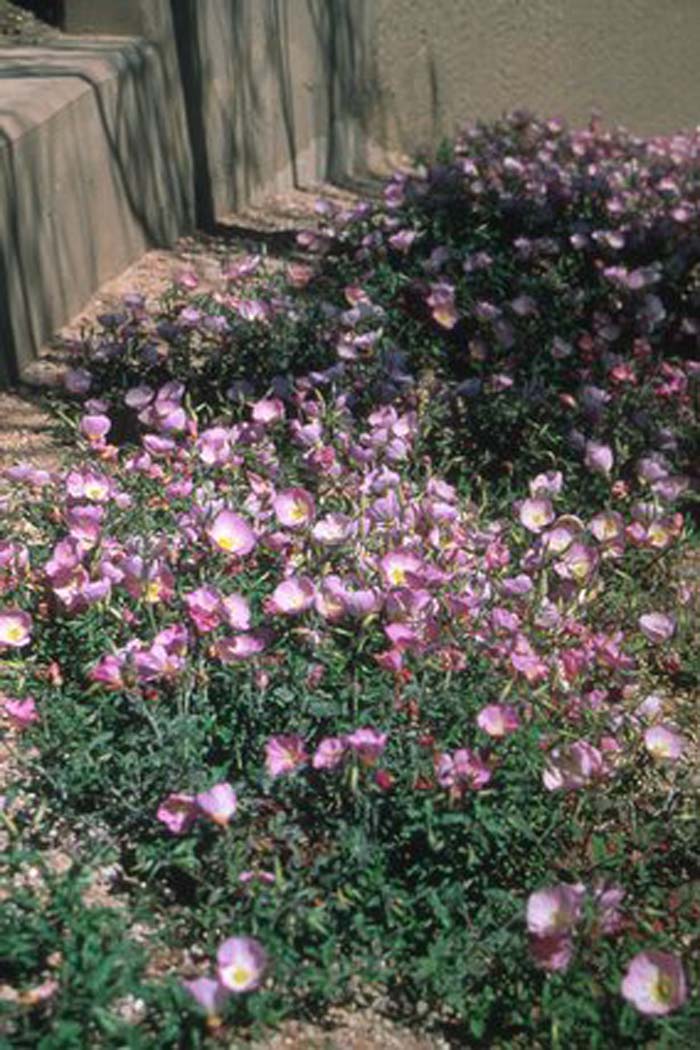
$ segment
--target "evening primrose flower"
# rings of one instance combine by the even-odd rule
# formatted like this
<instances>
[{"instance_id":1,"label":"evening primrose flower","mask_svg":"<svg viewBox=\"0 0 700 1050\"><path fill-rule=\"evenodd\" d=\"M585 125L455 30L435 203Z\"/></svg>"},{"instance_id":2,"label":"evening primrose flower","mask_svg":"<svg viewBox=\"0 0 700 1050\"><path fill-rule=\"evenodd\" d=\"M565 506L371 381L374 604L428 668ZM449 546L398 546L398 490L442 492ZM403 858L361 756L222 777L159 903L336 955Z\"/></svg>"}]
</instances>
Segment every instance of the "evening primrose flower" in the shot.
<instances>
[{"instance_id":1,"label":"evening primrose flower","mask_svg":"<svg viewBox=\"0 0 700 1050\"><path fill-rule=\"evenodd\" d=\"M259 987L267 965L267 958L264 948L256 939L246 936L235 936L223 942L217 951L217 974L220 983L231 992L238 994L254 990Z\"/></svg>"},{"instance_id":2,"label":"evening primrose flower","mask_svg":"<svg viewBox=\"0 0 700 1050\"><path fill-rule=\"evenodd\" d=\"M189 831L197 815L197 804L193 795L177 792L169 794L160 804L155 817L163 824L172 835L181 835Z\"/></svg>"},{"instance_id":3,"label":"evening primrose flower","mask_svg":"<svg viewBox=\"0 0 700 1050\"><path fill-rule=\"evenodd\" d=\"M660 645L669 640L675 632L676 626L675 618L671 615L655 612L641 615L638 621L639 628L644 636L650 643Z\"/></svg>"},{"instance_id":4,"label":"evening primrose flower","mask_svg":"<svg viewBox=\"0 0 700 1050\"><path fill-rule=\"evenodd\" d=\"M5 698L0 699L0 703L9 719L12 724L18 729L22 730L39 721L39 714L34 699L29 696L23 699Z\"/></svg>"},{"instance_id":5,"label":"evening primrose flower","mask_svg":"<svg viewBox=\"0 0 700 1050\"><path fill-rule=\"evenodd\" d=\"M546 790L573 790L587 786L605 774L605 768L601 752L584 739L562 748L555 748L549 753L547 765L543 773L543 782Z\"/></svg>"},{"instance_id":6,"label":"evening primrose flower","mask_svg":"<svg viewBox=\"0 0 700 1050\"><path fill-rule=\"evenodd\" d=\"M299 766L304 764L308 758L304 742L300 736L293 734L289 735L279 735L271 737L265 745L266 758L265 762L268 775L275 777L295 771Z\"/></svg>"},{"instance_id":7,"label":"evening primrose flower","mask_svg":"<svg viewBox=\"0 0 700 1050\"><path fill-rule=\"evenodd\" d=\"M685 1003L687 996L685 976L681 962L674 954L652 950L637 953L631 960L621 984L621 995L641 1013L651 1016L663 1016L677 1009Z\"/></svg>"},{"instance_id":8,"label":"evening primrose flower","mask_svg":"<svg viewBox=\"0 0 700 1050\"><path fill-rule=\"evenodd\" d=\"M654 758L659 760L676 761L681 758L686 744L685 738L672 726L665 724L651 726L644 731L644 743L647 750Z\"/></svg>"},{"instance_id":9,"label":"evening primrose flower","mask_svg":"<svg viewBox=\"0 0 700 1050\"><path fill-rule=\"evenodd\" d=\"M238 804L236 792L228 782L222 782L205 791L198 793L195 797L196 804L202 814L220 826L226 826L237 811Z\"/></svg>"},{"instance_id":10,"label":"evening primrose flower","mask_svg":"<svg viewBox=\"0 0 700 1050\"><path fill-rule=\"evenodd\" d=\"M552 936L570 932L580 917L585 890L583 884L572 884L560 883L532 893L527 900L526 917L528 932L537 936Z\"/></svg>"},{"instance_id":11,"label":"evening primrose flower","mask_svg":"<svg viewBox=\"0 0 700 1050\"><path fill-rule=\"evenodd\" d=\"M420 575L424 568L423 563L419 557L409 551L396 550L387 554L380 560L379 566L389 586L396 587L402 587L408 583L410 578Z\"/></svg>"},{"instance_id":12,"label":"evening primrose flower","mask_svg":"<svg viewBox=\"0 0 700 1050\"><path fill-rule=\"evenodd\" d=\"M265 604L266 611L273 614L297 615L309 609L313 605L315 596L315 587L312 580L307 577L290 577L278 584L273 593L267 600Z\"/></svg>"},{"instance_id":13,"label":"evening primrose flower","mask_svg":"<svg viewBox=\"0 0 700 1050\"><path fill-rule=\"evenodd\" d=\"M516 710L512 705L491 704L483 708L477 716L477 723L480 728L489 735L495 738L501 738L514 731L519 727L519 718Z\"/></svg>"},{"instance_id":14,"label":"evening primrose flower","mask_svg":"<svg viewBox=\"0 0 700 1050\"><path fill-rule=\"evenodd\" d=\"M530 531L536 534L540 532L554 520L555 516L551 501L545 498L538 498L523 499L519 509L519 519L522 525Z\"/></svg>"},{"instance_id":15,"label":"evening primrose flower","mask_svg":"<svg viewBox=\"0 0 700 1050\"><path fill-rule=\"evenodd\" d=\"M614 462L614 456L611 447L591 440L586 442L585 448L584 461L587 468L592 472L608 476L612 469Z\"/></svg>"},{"instance_id":16,"label":"evening primrose flower","mask_svg":"<svg viewBox=\"0 0 700 1050\"><path fill-rule=\"evenodd\" d=\"M23 611L15 609L8 609L0 612L0 652L4 648L21 648L30 644L33 624L31 616Z\"/></svg>"},{"instance_id":17,"label":"evening primrose flower","mask_svg":"<svg viewBox=\"0 0 700 1050\"><path fill-rule=\"evenodd\" d=\"M209 977L202 977L191 980L182 980L182 986L190 996L205 1012L211 1025L218 1020L231 993L220 981Z\"/></svg>"},{"instance_id":18,"label":"evening primrose flower","mask_svg":"<svg viewBox=\"0 0 700 1050\"><path fill-rule=\"evenodd\" d=\"M241 557L246 555L253 550L257 542L255 534L246 521L229 509L224 509L218 513L207 530L207 535L214 546L225 553Z\"/></svg>"},{"instance_id":19,"label":"evening primrose flower","mask_svg":"<svg viewBox=\"0 0 700 1050\"><path fill-rule=\"evenodd\" d=\"M277 494L272 501L272 506L276 516L281 525L287 528L294 529L302 528L311 521L315 513L315 503L313 498L307 490L297 487L287 489Z\"/></svg>"}]
</instances>

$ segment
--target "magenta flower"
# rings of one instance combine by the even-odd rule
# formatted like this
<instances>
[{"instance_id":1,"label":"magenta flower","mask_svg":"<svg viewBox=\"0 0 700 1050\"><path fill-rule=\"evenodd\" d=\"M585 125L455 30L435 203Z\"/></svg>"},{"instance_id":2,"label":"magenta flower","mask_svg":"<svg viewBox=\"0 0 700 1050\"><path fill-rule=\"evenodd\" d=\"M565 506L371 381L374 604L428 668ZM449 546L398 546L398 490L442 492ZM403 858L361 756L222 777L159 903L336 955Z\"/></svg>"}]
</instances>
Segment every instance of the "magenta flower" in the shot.
<instances>
[{"instance_id":1,"label":"magenta flower","mask_svg":"<svg viewBox=\"0 0 700 1050\"><path fill-rule=\"evenodd\" d=\"M641 616L638 621L639 628L646 639L651 643L657 645L663 644L669 640L675 632L676 626L675 618L671 615L656 612L652 612Z\"/></svg>"},{"instance_id":2,"label":"magenta flower","mask_svg":"<svg viewBox=\"0 0 700 1050\"><path fill-rule=\"evenodd\" d=\"M216 654L223 663L227 664L252 658L265 650L270 640L270 634L263 630L247 632L220 639L217 643L215 648Z\"/></svg>"},{"instance_id":3,"label":"magenta flower","mask_svg":"<svg viewBox=\"0 0 700 1050\"><path fill-rule=\"evenodd\" d=\"M510 705L491 704L484 707L477 716L477 723L480 728L489 735L496 738L501 738L518 729L520 723L516 709Z\"/></svg>"},{"instance_id":4,"label":"magenta flower","mask_svg":"<svg viewBox=\"0 0 700 1050\"><path fill-rule=\"evenodd\" d=\"M612 469L614 461L613 451L610 446L590 440L585 443L584 463L591 472L608 476Z\"/></svg>"},{"instance_id":5,"label":"magenta flower","mask_svg":"<svg viewBox=\"0 0 700 1050\"><path fill-rule=\"evenodd\" d=\"M200 812L215 823L226 827L237 810L238 804L236 792L228 782L221 782L208 790L197 794L194 799Z\"/></svg>"},{"instance_id":6,"label":"magenta flower","mask_svg":"<svg viewBox=\"0 0 700 1050\"><path fill-rule=\"evenodd\" d=\"M378 760L384 751L388 737L388 733L383 733L371 727L357 729L345 737L346 745L355 752L363 762L370 764Z\"/></svg>"},{"instance_id":7,"label":"magenta flower","mask_svg":"<svg viewBox=\"0 0 700 1050\"><path fill-rule=\"evenodd\" d=\"M314 769L334 769L339 765L347 751L348 746L345 738L339 737L330 737L321 740L314 753L312 761L312 765Z\"/></svg>"},{"instance_id":8,"label":"magenta flower","mask_svg":"<svg viewBox=\"0 0 700 1050\"><path fill-rule=\"evenodd\" d=\"M158 820L162 822L171 834L180 835L189 831L197 815L197 804L193 795L181 793L170 793L160 804L156 815Z\"/></svg>"},{"instance_id":9,"label":"magenta flower","mask_svg":"<svg viewBox=\"0 0 700 1050\"><path fill-rule=\"evenodd\" d=\"M291 488L278 493L272 501L272 506L276 516L281 525L287 528L294 529L302 528L311 521L315 513L315 501L309 492L301 488Z\"/></svg>"},{"instance_id":10,"label":"magenta flower","mask_svg":"<svg viewBox=\"0 0 700 1050\"><path fill-rule=\"evenodd\" d=\"M190 617L200 633L204 633L214 630L221 622L221 601L219 593L214 587L203 586L184 595L184 600Z\"/></svg>"},{"instance_id":11,"label":"magenta flower","mask_svg":"<svg viewBox=\"0 0 700 1050\"><path fill-rule=\"evenodd\" d=\"M601 752L584 739L562 748L555 748L549 753L547 765L543 773L543 782L546 790L573 790L588 786L605 774L605 768Z\"/></svg>"},{"instance_id":12,"label":"magenta flower","mask_svg":"<svg viewBox=\"0 0 700 1050\"><path fill-rule=\"evenodd\" d=\"M199 456L203 463L209 466L220 466L227 462L231 454L230 431L222 427L213 427L202 432L197 441L196 446Z\"/></svg>"},{"instance_id":13,"label":"magenta flower","mask_svg":"<svg viewBox=\"0 0 700 1050\"><path fill-rule=\"evenodd\" d=\"M312 529L312 536L317 542L330 547L342 545L356 530L355 524L349 516L339 513L330 513L315 523Z\"/></svg>"},{"instance_id":14,"label":"magenta flower","mask_svg":"<svg viewBox=\"0 0 700 1050\"><path fill-rule=\"evenodd\" d=\"M530 933L539 937L560 935L571 931L580 917L585 890L583 884L573 884L560 883L534 892L528 898L526 912L527 928Z\"/></svg>"},{"instance_id":15,"label":"magenta flower","mask_svg":"<svg viewBox=\"0 0 700 1050\"><path fill-rule=\"evenodd\" d=\"M455 291L454 286L446 282L441 282L430 285L430 293L427 298L427 304L431 309L432 317L440 326L449 330L455 327L459 319L455 303Z\"/></svg>"},{"instance_id":16,"label":"magenta flower","mask_svg":"<svg viewBox=\"0 0 700 1050\"><path fill-rule=\"evenodd\" d=\"M246 555L253 550L257 542L255 534L245 520L231 510L225 509L217 514L207 531L207 535L215 547L226 553L241 557Z\"/></svg>"},{"instance_id":17,"label":"magenta flower","mask_svg":"<svg viewBox=\"0 0 700 1050\"><path fill-rule=\"evenodd\" d=\"M4 648L21 648L30 644L33 624L31 616L23 611L15 609L8 609L0 612L0 651Z\"/></svg>"},{"instance_id":18,"label":"magenta flower","mask_svg":"<svg viewBox=\"0 0 700 1050\"><path fill-rule=\"evenodd\" d=\"M676 761L682 757L686 744L685 738L673 726L662 724L648 727L644 733L644 743L647 750L655 759L670 761Z\"/></svg>"},{"instance_id":19,"label":"magenta flower","mask_svg":"<svg viewBox=\"0 0 700 1050\"><path fill-rule=\"evenodd\" d=\"M555 519L555 514L550 500L538 497L525 499L520 505L519 512L519 519L525 528L536 534L540 532Z\"/></svg>"},{"instance_id":20,"label":"magenta flower","mask_svg":"<svg viewBox=\"0 0 700 1050\"><path fill-rule=\"evenodd\" d=\"M267 967L267 958L263 947L256 939L246 936L237 936L227 939L219 948L217 954L217 970L220 983L231 992L242 993L258 988Z\"/></svg>"},{"instance_id":21,"label":"magenta flower","mask_svg":"<svg viewBox=\"0 0 700 1050\"><path fill-rule=\"evenodd\" d=\"M572 937L567 933L541 936L529 936L529 949L533 962L538 968L551 972L562 972L566 970L572 961L574 948Z\"/></svg>"},{"instance_id":22,"label":"magenta flower","mask_svg":"<svg viewBox=\"0 0 700 1050\"><path fill-rule=\"evenodd\" d=\"M208 1017L213 1020L220 1016L231 993L220 981L207 977L201 977L191 980L182 980L182 986L196 1003L203 1009Z\"/></svg>"},{"instance_id":23,"label":"magenta flower","mask_svg":"<svg viewBox=\"0 0 700 1050\"><path fill-rule=\"evenodd\" d=\"M402 587L411 582L413 578L420 576L424 569L424 564L418 556L408 551L398 550L387 554L380 560L379 565L388 585L394 587Z\"/></svg>"},{"instance_id":24,"label":"magenta flower","mask_svg":"<svg viewBox=\"0 0 700 1050\"><path fill-rule=\"evenodd\" d=\"M278 584L273 593L267 600L265 604L266 611L272 614L297 615L303 613L314 605L315 587L313 581L308 577L289 577Z\"/></svg>"},{"instance_id":25,"label":"magenta flower","mask_svg":"<svg viewBox=\"0 0 700 1050\"><path fill-rule=\"evenodd\" d=\"M681 962L675 955L653 950L639 952L631 960L621 984L621 995L641 1013L651 1016L663 1016L677 1009L684 1004L687 998L687 991L685 977Z\"/></svg>"},{"instance_id":26,"label":"magenta flower","mask_svg":"<svg viewBox=\"0 0 700 1050\"><path fill-rule=\"evenodd\" d=\"M272 778L292 772L308 760L308 756L304 742L299 735L278 735L270 738L265 745L266 758L265 763L267 772Z\"/></svg>"},{"instance_id":27,"label":"magenta flower","mask_svg":"<svg viewBox=\"0 0 700 1050\"><path fill-rule=\"evenodd\" d=\"M68 369L63 376L63 382L66 390L70 393L76 395L84 395L88 393L92 384L92 374L85 369L79 368L77 369Z\"/></svg>"},{"instance_id":28,"label":"magenta flower","mask_svg":"<svg viewBox=\"0 0 700 1050\"><path fill-rule=\"evenodd\" d=\"M234 630L245 631L249 630L251 622L251 612L249 603L243 596L237 593L222 597L220 603L226 623Z\"/></svg>"},{"instance_id":29,"label":"magenta flower","mask_svg":"<svg viewBox=\"0 0 700 1050\"><path fill-rule=\"evenodd\" d=\"M0 701L11 723L18 729L22 730L39 721L39 715L34 698L28 697L23 699L3 698Z\"/></svg>"},{"instance_id":30,"label":"magenta flower","mask_svg":"<svg viewBox=\"0 0 700 1050\"><path fill-rule=\"evenodd\" d=\"M276 398L272 399L262 399L253 404L251 411L251 415L254 422L264 424L274 423L284 419L285 414L284 403L279 399Z\"/></svg>"}]
</instances>

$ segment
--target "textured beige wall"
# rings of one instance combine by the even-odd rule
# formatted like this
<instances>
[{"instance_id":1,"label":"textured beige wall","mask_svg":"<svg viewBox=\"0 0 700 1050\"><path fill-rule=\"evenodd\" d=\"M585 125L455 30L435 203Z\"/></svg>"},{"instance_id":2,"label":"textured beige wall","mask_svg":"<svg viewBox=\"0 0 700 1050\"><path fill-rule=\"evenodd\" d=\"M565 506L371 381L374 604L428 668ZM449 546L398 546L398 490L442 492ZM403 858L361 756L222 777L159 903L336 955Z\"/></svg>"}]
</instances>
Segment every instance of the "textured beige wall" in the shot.
<instances>
[{"instance_id":1,"label":"textured beige wall","mask_svg":"<svg viewBox=\"0 0 700 1050\"><path fill-rule=\"evenodd\" d=\"M600 109L607 124L622 123L641 134L668 131L700 124L700 0L372 0L375 97L370 124L371 136L380 144L409 151L433 145L465 120L494 117L511 108L525 107L547 116L561 115L575 122L586 122L593 108Z\"/></svg>"}]
</instances>

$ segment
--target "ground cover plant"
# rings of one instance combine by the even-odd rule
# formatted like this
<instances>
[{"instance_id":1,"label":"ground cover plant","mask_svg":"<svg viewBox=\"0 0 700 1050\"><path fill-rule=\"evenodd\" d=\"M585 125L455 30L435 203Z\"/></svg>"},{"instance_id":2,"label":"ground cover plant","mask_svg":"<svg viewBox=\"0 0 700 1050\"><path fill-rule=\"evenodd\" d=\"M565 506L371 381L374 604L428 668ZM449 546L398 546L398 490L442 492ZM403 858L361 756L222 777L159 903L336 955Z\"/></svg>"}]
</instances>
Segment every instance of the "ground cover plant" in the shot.
<instances>
[{"instance_id":1,"label":"ground cover plant","mask_svg":"<svg viewBox=\"0 0 700 1050\"><path fill-rule=\"evenodd\" d=\"M9 898L0 925L0 955L15 996L6 1009L12 1046L195 1046L223 1042L294 1013L318 1016L330 1004L374 993L402 1017L444 1027L457 1046L690 1047L698 1024L698 560L694 540L700 323L699 136L641 140L595 126L580 132L518 115L468 131L436 164L394 177L379 200L342 213L321 204L318 227L299 236L308 258L271 277L254 257L233 262L216 293L201 293L195 274L184 274L154 311L135 294L90 337L66 378L80 449L62 475L21 466L8 471L0 547L0 680L5 715L27 744L26 773L42 812L7 799ZM50 818L76 838L75 868L26 888L22 872L38 860L38 826ZM80 869L98 861L114 869L121 907L98 908L81 893Z\"/></svg>"}]
</instances>

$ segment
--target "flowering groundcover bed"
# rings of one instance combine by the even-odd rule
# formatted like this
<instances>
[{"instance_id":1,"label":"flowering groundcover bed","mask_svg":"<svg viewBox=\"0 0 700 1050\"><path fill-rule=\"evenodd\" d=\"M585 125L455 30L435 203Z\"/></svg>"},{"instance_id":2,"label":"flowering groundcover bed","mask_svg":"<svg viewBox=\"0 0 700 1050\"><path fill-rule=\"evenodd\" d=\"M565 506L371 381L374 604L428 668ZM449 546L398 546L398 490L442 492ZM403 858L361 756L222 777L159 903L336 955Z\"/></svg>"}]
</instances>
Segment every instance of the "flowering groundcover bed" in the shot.
<instances>
[{"instance_id":1,"label":"flowering groundcover bed","mask_svg":"<svg viewBox=\"0 0 700 1050\"><path fill-rule=\"evenodd\" d=\"M292 1014L318 1016L331 1004L375 992L400 1015L444 1027L457 1046L690 1047L698 1024L698 586L695 532L700 312L700 134L643 140L593 125L583 132L520 115L467 130L435 165L393 177L380 200L344 212L320 203L318 228L299 235L307 258L270 277L256 257L236 261L223 273L219 292L202 294L195 274L183 274L155 310L134 294L91 335L65 380L80 449L61 475L21 466L8 470L0 537L0 686L5 719L27 747L22 761L34 806L6 797L8 891L0 924L7 1039L15 1047L213 1045ZM115 866L120 907L100 908L86 899L81 874L99 862ZM70 872L44 870L38 845L48 824L76 844ZM22 878L30 864L42 870L38 884Z\"/></svg>"}]
</instances>

